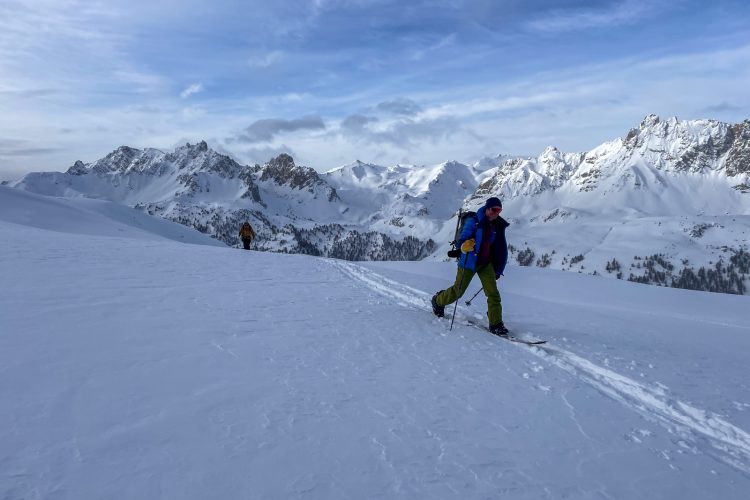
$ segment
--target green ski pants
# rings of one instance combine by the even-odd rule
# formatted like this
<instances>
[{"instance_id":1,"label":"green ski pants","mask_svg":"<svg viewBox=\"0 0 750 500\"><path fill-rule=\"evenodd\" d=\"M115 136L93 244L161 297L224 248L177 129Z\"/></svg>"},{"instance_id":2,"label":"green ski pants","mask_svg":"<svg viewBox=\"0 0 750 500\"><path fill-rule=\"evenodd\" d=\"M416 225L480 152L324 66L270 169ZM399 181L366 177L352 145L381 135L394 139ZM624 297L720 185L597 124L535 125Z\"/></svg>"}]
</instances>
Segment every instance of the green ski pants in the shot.
<instances>
[{"instance_id":1,"label":"green ski pants","mask_svg":"<svg viewBox=\"0 0 750 500\"><path fill-rule=\"evenodd\" d=\"M446 306L458 300L465 292L475 274L479 276L487 300L489 324L494 325L502 322L502 307L500 295L497 286L494 269L490 263L480 267L475 271L458 267L455 283L449 288L442 291L437 295L436 300L437 304L441 306Z\"/></svg>"}]
</instances>

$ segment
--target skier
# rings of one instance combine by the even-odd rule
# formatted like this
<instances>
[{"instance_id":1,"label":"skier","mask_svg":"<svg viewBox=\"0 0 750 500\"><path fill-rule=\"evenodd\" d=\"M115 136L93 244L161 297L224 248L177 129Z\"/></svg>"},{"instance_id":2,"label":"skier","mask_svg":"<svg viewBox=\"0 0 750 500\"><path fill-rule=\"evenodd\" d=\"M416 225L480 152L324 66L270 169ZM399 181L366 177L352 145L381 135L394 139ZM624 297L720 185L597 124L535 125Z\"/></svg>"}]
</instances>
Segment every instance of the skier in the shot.
<instances>
[{"instance_id":1,"label":"skier","mask_svg":"<svg viewBox=\"0 0 750 500\"><path fill-rule=\"evenodd\" d=\"M501 201L496 197L490 197L474 217L467 217L456 244L461 250L455 282L450 288L440 291L432 297L431 303L434 314L443 318L445 306L457 301L465 292L474 275L478 275L487 298L489 326L490 332L497 335L508 336L509 330L503 325L501 300L496 281L503 274L507 261L508 253L505 230L510 224L499 215L502 210Z\"/></svg>"},{"instance_id":2,"label":"skier","mask_svg":"<svg viewBox=\"0 0 750 500\"><path fill-rule=\"evenodd\" d=\"M240 228L239 235L242 240L245 250L249 250L251 241L255 238L256 234L251 226L249 222L245 222Z\"/></svg>"}]
</instances>

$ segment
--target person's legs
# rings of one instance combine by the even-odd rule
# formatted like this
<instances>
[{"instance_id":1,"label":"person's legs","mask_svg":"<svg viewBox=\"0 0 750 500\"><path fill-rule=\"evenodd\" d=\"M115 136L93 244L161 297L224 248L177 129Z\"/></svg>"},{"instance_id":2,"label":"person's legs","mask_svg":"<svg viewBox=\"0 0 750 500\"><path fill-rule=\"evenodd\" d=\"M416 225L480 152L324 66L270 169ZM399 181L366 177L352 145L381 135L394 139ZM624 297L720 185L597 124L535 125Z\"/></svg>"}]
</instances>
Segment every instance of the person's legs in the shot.
<instances>
[{"instance_id":1,"label":"person's legs","mask_svg":"<svg viewBox=\"0 0 750 500\"><path fill-rule=\"evenodd\" d=\"M440 292L436 296L436 301L438 305L443 307L456 301L464 294L469 285L471 280L476 272L471 270L458 267L455 282L451 287Z\"/></svg>"},{"instance_id":2,"label":"person's legs","mask_svg":"<svg viewBox=\"0 0 750 500\"><path fill-rule=\"evenodd\" d=\"M487 299L488 317L490 325L495 325L503 322L502 317L502 308L501 299L498 288L494 270L491 264L479 268L477 272Z\"/></svg>"}]
</instances>

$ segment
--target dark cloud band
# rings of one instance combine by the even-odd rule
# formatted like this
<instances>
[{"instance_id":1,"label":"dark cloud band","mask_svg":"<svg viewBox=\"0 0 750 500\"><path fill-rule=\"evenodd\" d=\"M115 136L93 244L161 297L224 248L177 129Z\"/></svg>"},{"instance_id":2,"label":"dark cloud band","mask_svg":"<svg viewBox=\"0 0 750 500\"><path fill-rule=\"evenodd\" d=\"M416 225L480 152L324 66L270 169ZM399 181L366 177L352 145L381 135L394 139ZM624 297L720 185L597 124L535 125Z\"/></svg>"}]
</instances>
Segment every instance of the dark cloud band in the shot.
<instances>
[{"instance_id":1,"label":"dark cloud band","mask_svg":"<svg viewBox=\"0 0 750 500\"><path fill-rule=\"evenodd\" d=\"M289 120L275 118L258 120L245 129L240 135L235 138L232 142L237 142L250 144L266 142L270 142L273 138L279 134L304 130L323 130L326 128L324 123L320 117L313 116Z\"/></svg>"}]
</instances>

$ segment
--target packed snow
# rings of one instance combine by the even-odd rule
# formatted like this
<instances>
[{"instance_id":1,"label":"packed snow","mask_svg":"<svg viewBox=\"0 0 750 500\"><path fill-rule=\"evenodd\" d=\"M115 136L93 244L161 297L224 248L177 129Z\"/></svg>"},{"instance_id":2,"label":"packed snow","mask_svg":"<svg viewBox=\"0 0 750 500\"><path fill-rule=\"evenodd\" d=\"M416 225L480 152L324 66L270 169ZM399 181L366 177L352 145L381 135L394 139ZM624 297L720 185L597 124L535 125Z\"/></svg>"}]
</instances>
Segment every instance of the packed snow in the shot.
<instances>
[{"instance_id":1,"label":"packed snow","mask_svg":"<svg viewBox=\"0 0 750 500\"><path fill-rule=\"evenodd\" d=\"M750 297L662 288L551 270L510 266L500 281L506 324L519 336L549 340L542 348L510 343L471 324L484 319L485 305L481 293L470 307L460 300L454 326L430 313L429 297L454 279L455 263L434 261L354 263L306 256L244 251L225 247L192 230L102 201L49 198L0 187L0 499L285 498L538 498L746 499L750 488L750 367Z\"/></svg>"}]
</instances>

